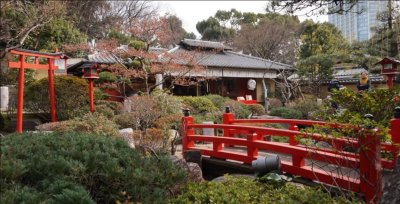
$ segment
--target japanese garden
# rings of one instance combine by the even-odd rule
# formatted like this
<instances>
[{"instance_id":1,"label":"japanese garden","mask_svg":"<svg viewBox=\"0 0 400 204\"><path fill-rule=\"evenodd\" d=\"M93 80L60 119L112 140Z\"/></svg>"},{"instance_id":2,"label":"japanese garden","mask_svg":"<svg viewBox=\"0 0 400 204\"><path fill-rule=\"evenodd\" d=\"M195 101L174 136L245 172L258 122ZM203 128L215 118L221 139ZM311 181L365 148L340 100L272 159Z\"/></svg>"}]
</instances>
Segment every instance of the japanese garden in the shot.
<instances>
[{"instance_id":1,"label":"japanese garden","mask_svg":"<svg viewBox=\"0 0 400 204\"><path fill-rule=\"evenodd\" d=\"M0 203L258 203L400 203L400 183L400 2L396 0L381 1L343 0L264 1L262 12L248 12L224 2L226 9L219 9L214 1L196 2L217 11L195 23L195 31L188 29L187 22L191 19L179 18L180 12L165 12L167 3L152 1L90 1L15 0L0 2L0 74L1 98L0 121ZM326 21L317 20L326 16Z\"/></svg>"}]
</instances>

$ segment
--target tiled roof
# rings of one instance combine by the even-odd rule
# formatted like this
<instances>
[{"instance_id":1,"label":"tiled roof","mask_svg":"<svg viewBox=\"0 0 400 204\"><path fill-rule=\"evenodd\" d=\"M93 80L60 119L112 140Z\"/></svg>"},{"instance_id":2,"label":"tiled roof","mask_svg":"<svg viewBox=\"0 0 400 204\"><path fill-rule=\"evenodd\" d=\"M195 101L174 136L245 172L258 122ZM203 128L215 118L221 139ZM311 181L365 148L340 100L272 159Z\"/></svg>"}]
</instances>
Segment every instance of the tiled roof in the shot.
<instances>
[{"instance_id":1,"label":"tiled roof","mask_svg":"<svg viewBox=\"0 0 400 204\"><path fill-rule=\"evenodd\" d=\"M180 44L183 45L187 45L193 47L205 48L218 49L228 50L232 50L232 48L228 46L225 46L223 43L219 42L207 41L201 40L187 39L183 39Z\"/></svg>"},{"instance_id":2,"label":"tiled roof","mask_svg":"<svg viewBox=\"0 0 400 204\"><path fill-rule=\"evenodd\" d=\"M151 47L149 49L150 54L151 53L153 53L159 55L157 54L161 54L168 51L169 50L165 48Z\"/></svg>"},{"instance_id":3,"label":"tiled roof","mask_svg":"<svg viewBox=\"0 0 400 204\"><path fill-rule=\"evenodd\" d=\"M104 64L115 64L120 62L122 60L120 59L114 55L109 53L103 52L100 53L97 53L91 54L87 56L87 60L90 62Z\"/></svg>"},{"instance_id":4,"label":"tiled roof","mask_svg":"<svg viewBox=\"0 0 400 204\"><path fill-rule=\"evenodd\" d=\"M355 68L349 69L336 69L333 75L333 80L336 80L340 83L354 83L358 82L360 74L365 71L367 71L366 69L359 67ZM369 74L368 76L372 83L373 82L381 82L385 81L383 77L379 74ZM289 80L294 80L299 79L299 78L298 74L294 74L288 77ZM328 83L331 81L329 80L322 82L324 83Z\"/></svg>"},{"instance_id":5,"label":"tiled roof","mask_svg":"<svg viewBox=\"0 0 400 204\"><path fill-rule=\"evenodd\" d=\"M218 52L208 51L194 51L193 56L198 65L207 67L236 68L262 69L274 69L278 70L285 69L292 69L292 66L286 64L275 62L268 60L252 56L242 54L231 51L222 51ZM169 51L170 53L174 53L178 54L184 52L190 52L184 48L180 46ZM184 60L180 60L175 62L181 64L189 63Z\"/></svg>"}]
</instances>

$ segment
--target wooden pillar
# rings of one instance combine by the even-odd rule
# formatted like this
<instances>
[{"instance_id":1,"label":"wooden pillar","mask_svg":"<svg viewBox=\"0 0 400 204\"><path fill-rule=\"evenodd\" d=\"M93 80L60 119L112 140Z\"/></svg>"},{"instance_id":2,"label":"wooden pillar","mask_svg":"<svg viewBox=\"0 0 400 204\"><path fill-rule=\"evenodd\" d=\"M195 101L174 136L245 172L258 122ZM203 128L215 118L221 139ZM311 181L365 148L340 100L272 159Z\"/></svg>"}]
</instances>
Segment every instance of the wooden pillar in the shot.
<instances>
[{"instance_id":1,"label":"wooden pillar","mask_svg":"<svg viewBox=\"0 0 400 204\"><path fill-rule=\"evenodd\" d=\"M90 112L92 112L93 114L94 110L94 90L93 79L89 79L89 96L90 102L89 100L90 105L89 103L90 107Z\"/></svg>"},{"instance_id":2,"label":"wooden pillar","mask_svg":"<svg viewBox=\"0 0 400 204\"><path fill-rule=\"evenodd\" d=\"M50 106L51 120L52 122L56 122L55 98L54 85L54 60L50 58L48 58L49 69L48 70L48 82L49 90Z\"/></svg>"},{"instance_id":3,"label":"wooden pillar","mask_svg":"<svg viewBox=\"0 0 400 204\"><path fill-rule=\"evenodd\" d=\"M17 113L17 121L16 130L18 133L22 133L23 114L23 108L24 84L24 75L25 57L24 55L20 55L20 65L18 79L18 94Z\"/></svg>"}]
</instances>

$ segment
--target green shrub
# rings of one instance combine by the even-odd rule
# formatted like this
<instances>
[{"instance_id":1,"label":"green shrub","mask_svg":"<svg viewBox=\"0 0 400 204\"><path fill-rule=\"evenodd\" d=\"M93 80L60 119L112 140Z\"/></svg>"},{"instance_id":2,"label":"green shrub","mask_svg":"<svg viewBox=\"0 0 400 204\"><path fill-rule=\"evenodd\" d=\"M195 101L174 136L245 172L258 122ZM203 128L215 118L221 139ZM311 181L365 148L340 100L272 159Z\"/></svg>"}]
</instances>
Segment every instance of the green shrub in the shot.
<instances>
[{"instance_id":1,"label":"green shrub","mask_svg":"<svg viewBox=\"0 0 400 204\"><path fill-rule=\"evenodd\" d=\"M117 81L117 77L116 75L112 73L107 71L103 71L103 72L98 73L99 77L96 81L96 82L101 83L112 83Z\"/></svg>"},{"instance_id":2,"label":"green shrub","mask_svg":"<svg viewBox=\"0 0 400 204\"><path fill-rule=\"evenodd\" d=\"M234 113L235 117L240 119L247 118L251 115L251 112L247 105L245 105L240 102L233 100L229 100L224 103L224 106L229 106L231 109L232 113Z\"/></svg>"},{"instance_id":3,"label":"green shrub","mask_svg":"<svg viewBox=\"0 0 400 204\"><path fill-rule=\"evenodd\" d=\"M182 100L182 102L185 107L185 108L189 108L192 114L196 114L201 113L216 111L217 109L214 105L211 100L205 97L199 97L186 96L182 97L178 97Z\"/></svg>"},{"instance_id":4,"label":"green shrub","mask_svg":"<svg viewBox=\"0 0 400 204\"><path fill-rule=\"evenodd\" d=\"M303 100L299 100L294 102L290 104L289 105L288 107L301 112L302 114L302 119L310 119L311 114L316 111L319 110L319 107L316 101L316 99L307 99Z\"/></svg>"},{"instance_id":5,"label":"green shrub","mask_svg":"<svg viewBox=\"0 0 400 204\"><path fill-rule=\"evenodd\" d=\"M209 95L203 96L209 99L214 105L216 107L221 110L223 110L225 102L231 100L230 98L226 97L225 97L218 95L210 94L212 95Z\"/></svg>"},{"instance_id":6,"label":"green shrub","mask_svg":"<svg viewBox=\"0 0 400 204\"><path fill-rule=\"evenodd\" d=\"M58 120L65 120L80 116L86 113L83 109L88 107L88 102L89 98L88 93L88 85L86 80L77 77L67 76L55 76L54 79L55 96L56 112ZM50 112L48 85L48 78L43 78L28 85L25 91L25 109L37 113L46 113Z\"/></svg>"},{"instance_id":7,"label":"green shrub","mask_svg":"<svg viewBox=\"0 0 400 204\"><path fill-rule=\"evenodd\" d=\"M236 177L226 176L224 182L210 182L206 181L201 183L192 183L185 188L182 194L172 201L172 203L238 203L236 204L245 203L252 203L256 204L261 203L362 203L355 200L348 200L342 197L333 198L328 194L319 189L307 187L299 187L289 183L284 184L280 186L262 183L256 181L250 178L244 177Z\"/></svg>"},{"instance_id":8,"label":"green shrub","mask_svg":"<svg viewBox=\"0 0 400 204\"><path fill-rule=\"evenodd\" d=\"M119 136L118 131L118 125L108 118L102 114L96 112L92 113L88 113L80 117L74 118L75 119L60 122L43 124L37 127L38 130L45 131L53 131L62 133L71 131L92 133L102 135L112 136L116 137Z\"/></svg>"},{"instance_id":9,"label":"green shrub","mask_svg":"<svg viewBox=\"0 0 400 204\"><path fill-rule=\"evenodd\" d=\"M1 203L134 203L166 203L169 196L169 188L181 184L185 177L182 170L174 166L169 158L163 155L156 157L150 155L146 156L128 146L123 140L104 136L69 132L64 134L55 133L51 134L15 135L10 135L2 139L0 151L1 151L0 182Z\"/></svg>"},{"instance_id":10,"label":"green shrub","mask_svg":"<svg viewBox=\"0 0 400 204\"><path fill-rule=\"evenodd\" d=\"M136 50L140 50L145 48L146 46L146 45L143 41L133 40L127 45L130 47L132 47L136 49Z\"/></svg>"},{"instance_id":11,"label":"green shrub","mask_svg":"<svg viewBox=\"0 0 400 204\"><path fill-rule=\"evenodd\" d=\"M275 108L271 110L269 114L273 116L277 116L288 119L301 119L302 117L302 113L300 111L285 107L281 107L279 108Z\"/></svg>"},{"instance_id":12,"label":"green shrub","mask_svg":"<svg viewBox=\"0 0 400 204\"><path fill-rule=\"evenodd\" d=\"M155 102L157 104L157 108L161 111L160 112L161 117L168 116L173 114L182 113L181 106L182 108L182 105L180 101L175 97L161 90L156 90L151 93L151 97Z\"/></svg>"},{"instance_id":13,"label":"green shrub","mask_svg":"<svg viewBox=\"0 0 400 204\"><path fill-rule=\"evenodd\" d=\"M265 114L265 110L264 106L263 106L259 104L252 104L247 106L253 115L259 115L257 116L263 115Z\"/></svg>"},{"instance_id":14,"label":"green shrub","mask_svg":"<svg viewBox=\"0 0 400 204\"><path fill-rule=\"evenodd\" d=\"M367 114L372 114L376 122L382 125L387 127L391 118L393 117L394 109L397 105L393 100L395 96L400 97L400 89L399 88L390 90L386 89L374 89L368 92L369 93L360 94L349 89L344 89L336 91L332 94L332 100L338 104L340 109L345 109L356 117L361 117ZM351 118L347 117L342 117L339 115L334 115L323 115L325 120L329 120L334 119L345 123L349 122Z\"/></svg>"}]
</instances>

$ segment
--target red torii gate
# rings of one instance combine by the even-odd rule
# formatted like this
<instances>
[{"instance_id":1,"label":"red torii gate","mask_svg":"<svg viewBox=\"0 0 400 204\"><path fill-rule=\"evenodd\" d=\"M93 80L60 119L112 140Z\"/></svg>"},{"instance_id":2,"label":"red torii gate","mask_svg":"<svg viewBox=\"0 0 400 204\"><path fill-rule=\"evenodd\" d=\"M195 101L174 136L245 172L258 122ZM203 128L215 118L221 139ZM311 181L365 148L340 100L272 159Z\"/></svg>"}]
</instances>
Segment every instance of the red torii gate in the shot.
<instances>
[{"instance_id":1,"label":"red torii gate","mask_svg":"<svg viewBox=\"0 0 400 204\"><path fill-rule=\"evenodd\" d=\"M53 64L56 59L66 59L67 57L60 52L57 52L57 48L55 53L47 53L29 50L17 48L18 49L13 49L8 52L14 55L19 55L19 61L11 61L7 64L9 68L19 68L18 83L18 92L17 115L17 123L16 130L18 133L22 133L23 108L24 81L24 69L48 69L48 76L49 80L48 87L49 85L50 106L51 118L52 122L56 121L55 99L54 86L54 70L59 68ZM27 63L25 59L27 57L34 57L34 63ZM39 58L43 58L47 59L47 64L39 64Z\"/></svg>"}]
</instances>

